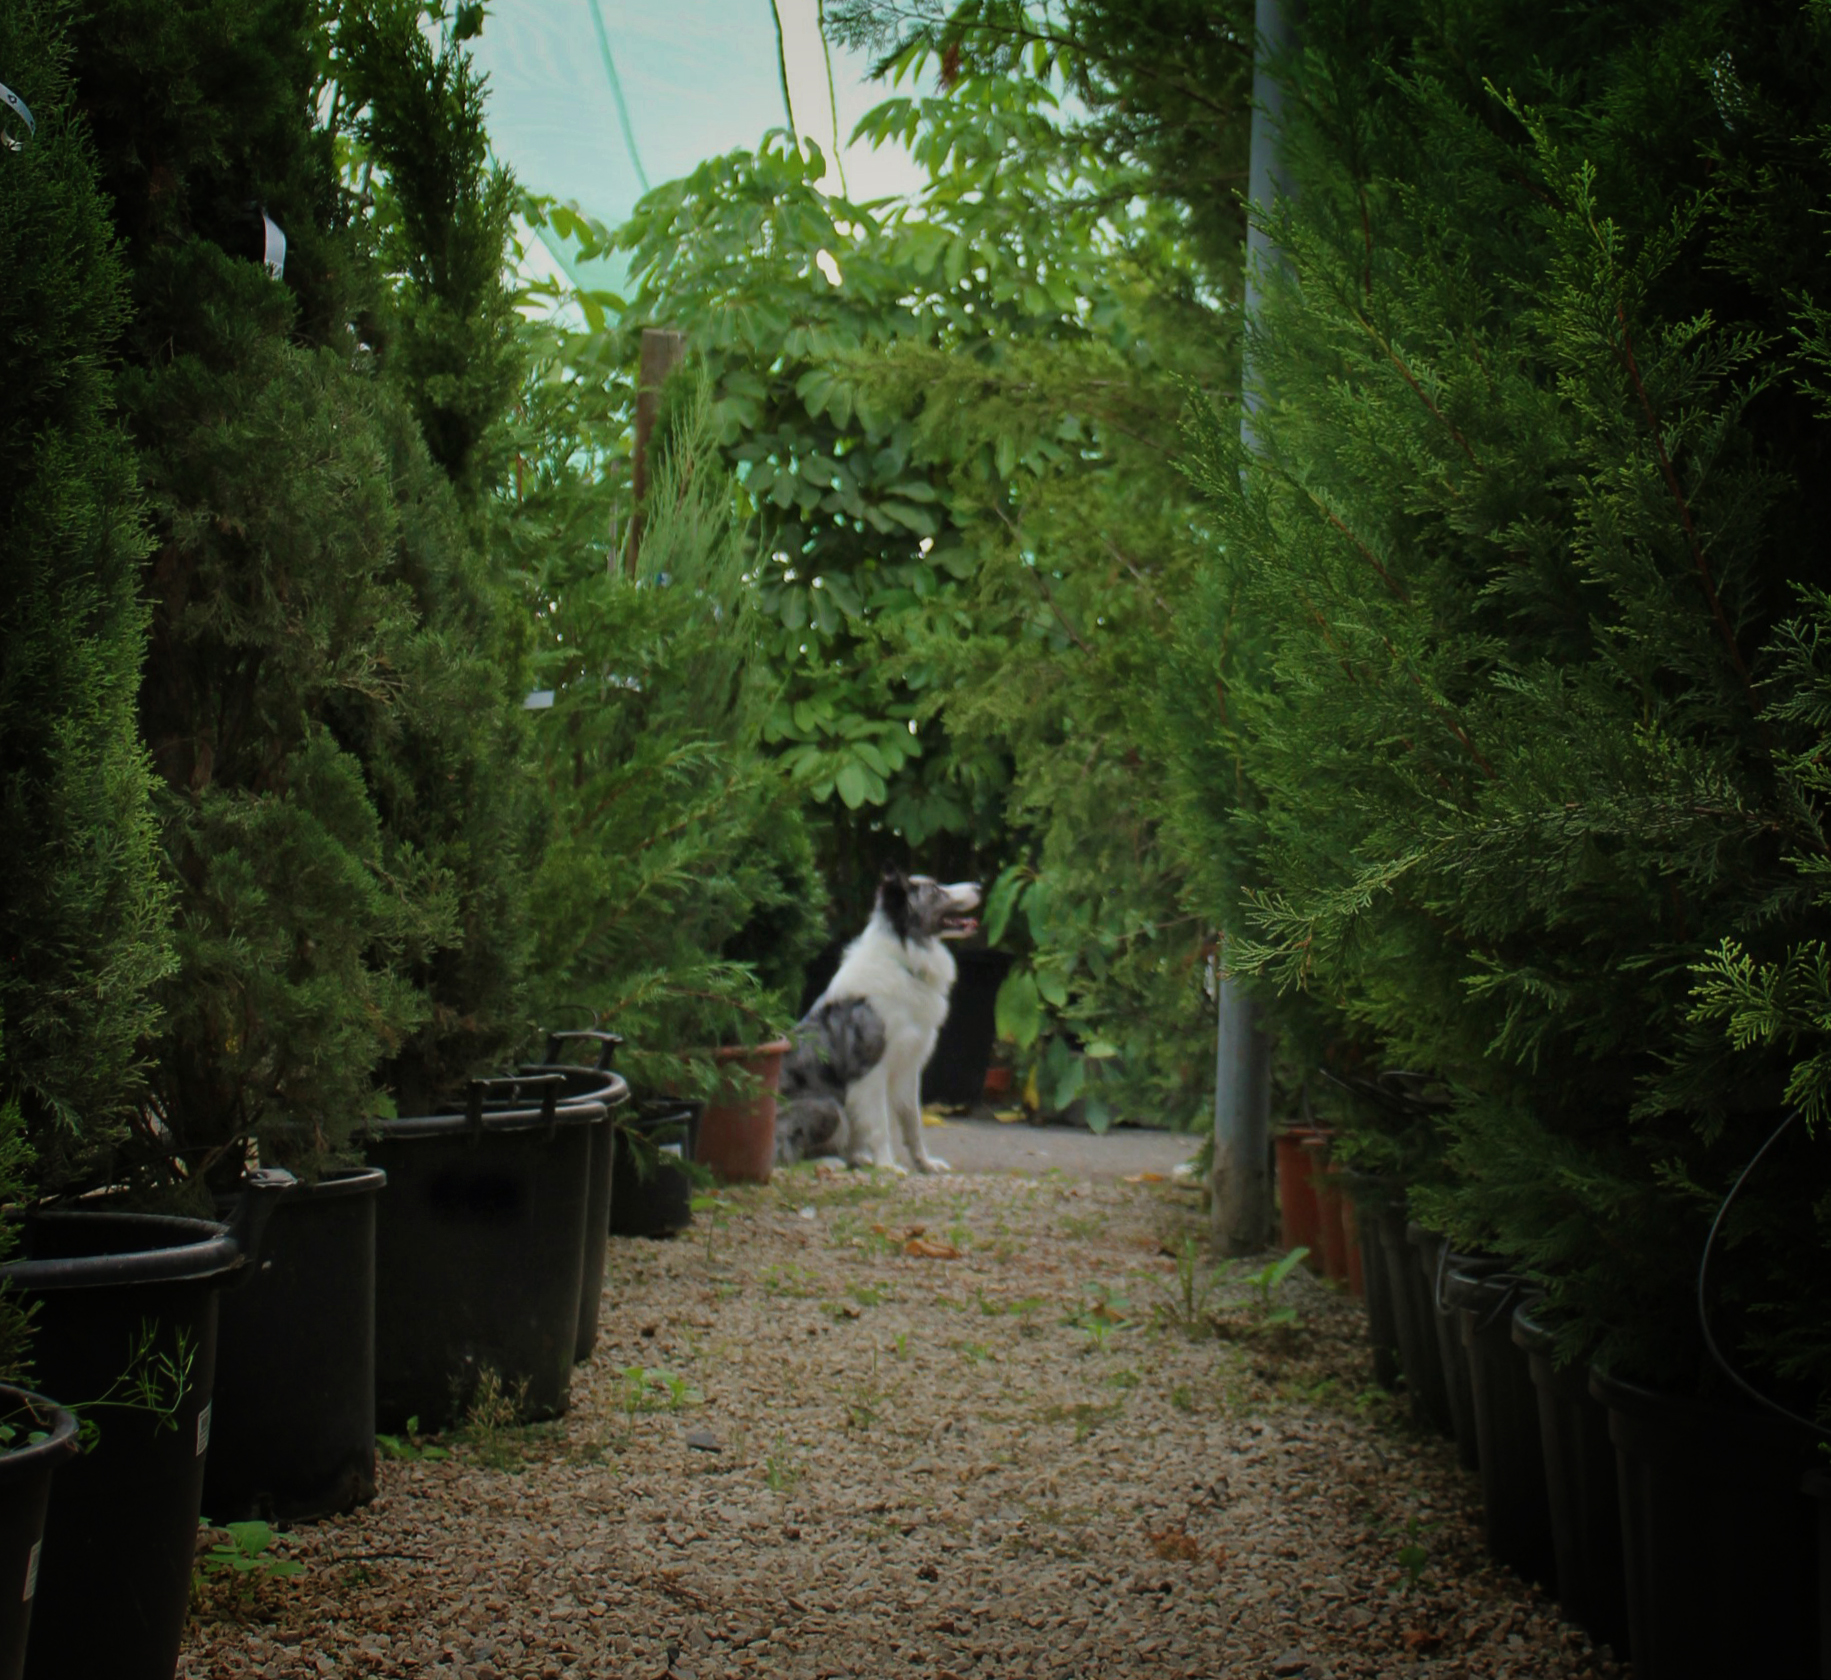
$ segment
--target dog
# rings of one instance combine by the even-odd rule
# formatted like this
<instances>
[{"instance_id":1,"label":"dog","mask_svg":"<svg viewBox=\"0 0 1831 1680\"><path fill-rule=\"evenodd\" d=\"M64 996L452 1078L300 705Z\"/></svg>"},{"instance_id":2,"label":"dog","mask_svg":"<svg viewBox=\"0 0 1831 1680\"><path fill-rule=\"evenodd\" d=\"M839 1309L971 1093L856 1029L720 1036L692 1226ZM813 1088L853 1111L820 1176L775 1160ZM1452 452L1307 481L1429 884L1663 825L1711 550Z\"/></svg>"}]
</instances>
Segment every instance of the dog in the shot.
<instances>
[{"instance_id":1,"label":"dog","mask_svg":"<svg viewBox=\"0 0 1831 1680\"><path fill-rule=\"evenodd\" d=\"M892 868L883 873L870 922L846 949L834 978L793 1033L794 1047L784 1063L778 1103L777 1160L784 1165L814 1155L836 1156L853 1165L905 1170L895 1159L892 1120L899 1126L912 1165L919 1172L947 1171L948 1163L929 1154L924 1143L919 1083L947 1012L957 964L944 942L969 937L979 926L974 916L984 897L979 883L944 884Z\"/></svg>"}]
</instances>

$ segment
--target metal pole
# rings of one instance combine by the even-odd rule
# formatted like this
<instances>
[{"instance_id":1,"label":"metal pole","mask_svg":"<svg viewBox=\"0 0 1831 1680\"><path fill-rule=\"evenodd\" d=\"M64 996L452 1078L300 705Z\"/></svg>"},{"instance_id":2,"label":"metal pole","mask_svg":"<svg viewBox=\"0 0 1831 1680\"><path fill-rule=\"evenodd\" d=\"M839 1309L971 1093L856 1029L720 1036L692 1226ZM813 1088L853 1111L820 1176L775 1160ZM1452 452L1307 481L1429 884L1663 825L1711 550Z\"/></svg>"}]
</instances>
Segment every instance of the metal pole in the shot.
<instances>
[{"instance_id":1,"label":"metal pole","mask_svg":"<svg viewBox=\"0 0 1831 1680\"><path fill-rule=\"evenodd\" d=\"M1271 1240L1270 1105L1270 1042L1260 1028L1259 1006L1224 974L1218 985L1217 1064L1210 1238L1218 1251L1229 1256L1262 1251ZM1250 146L1249 197L1263 207L1291 190L1278 158L1278 130L1283 107L1283 89L1270 72L1269 61L1294 48L1304 0L1256 0L1254 98ZM1249 223L1245 280L1246 344L1242 432L1248 448L1255 444L1251 324L1260 305L1264 268L1280 260L1276 250L1258 226ZM1224 972L1225 945L1218 960Z\"/></svg>"}]
</instances>

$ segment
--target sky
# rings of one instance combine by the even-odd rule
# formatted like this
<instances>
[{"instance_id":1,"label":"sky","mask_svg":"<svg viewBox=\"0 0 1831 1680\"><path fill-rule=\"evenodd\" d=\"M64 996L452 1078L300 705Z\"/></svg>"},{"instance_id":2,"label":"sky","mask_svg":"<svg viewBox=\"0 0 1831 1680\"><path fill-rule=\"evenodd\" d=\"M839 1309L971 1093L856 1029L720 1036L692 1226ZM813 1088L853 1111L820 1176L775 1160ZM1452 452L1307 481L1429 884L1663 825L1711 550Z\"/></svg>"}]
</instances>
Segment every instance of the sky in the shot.
<instances>
[{"instance_id":1,"label":"sky","mask_svg":"<svg viewBox=\"0 0 1831 1680\"><path fill-rule=\"evenodd\" d=\"M756 144L769 129L786 126L771 0L493 0L474 57L489 78L488 126L494 151L528 188L577 206L614 228L645 189L690 172L702 159ZM868 80L869 56L833 50L832 104L818 23L818 0L778 0L796 128L831 154L835 102L842 142L862 115L893 90ZM900 148L876 152L861 144L842 149L846 183L854 200L912 192L921 174ZM622 277L609 266L581 278L616 290ZM551 258L536 250L525 265L532 275L552 272ZM629 118L627 138L612 83L613 71ZM830 166L825 186L837 192L838 175Z\"/></svg>"}]
</instances>

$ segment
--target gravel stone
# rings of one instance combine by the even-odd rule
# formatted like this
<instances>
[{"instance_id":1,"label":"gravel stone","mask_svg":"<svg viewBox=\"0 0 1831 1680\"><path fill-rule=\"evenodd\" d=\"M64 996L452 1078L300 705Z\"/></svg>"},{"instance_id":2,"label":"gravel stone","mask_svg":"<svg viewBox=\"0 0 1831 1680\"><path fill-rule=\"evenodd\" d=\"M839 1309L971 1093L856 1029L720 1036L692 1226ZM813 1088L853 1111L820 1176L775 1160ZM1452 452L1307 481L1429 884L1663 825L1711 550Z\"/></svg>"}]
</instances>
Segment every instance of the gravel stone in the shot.
<instances>
[{"instance_id":1,"label":"gravel stone","mask_svg":"<svg viewBox=\"0 0 1831 1680\"><path fill-rule=\"evenodd\" d=\"M613 1239L598 1349L575 1373L570 1413L554 1424L455 1432L447 1460L383 1461L380 1496L367 1509L281 1535L273 1553L304 1565L298 1578L205 1582L179 1666L183 1678L415 1680L905 1680L1113 1680L1304 1675L1313 1680L1611 1680L1620 1666L1481 1549L1479 1482L1457 1468L1451 1444L1413 1430L1402 1405L1373 1388L1360 1307L1301 1271L1287 1287L1300 1324L1260 1332L1239 1265L1184 1324L1176 1257L1206 1230L1198 1193L1183 1184L981 1174L909 1179L798 1168L767 1187L721 1191L717 1208L674 1242ZM1415 1541L1427 1555L1415 1584L1397 1555ZM721 1450L682 1451L693 1431Z\"/></svg>"}]
</instances>

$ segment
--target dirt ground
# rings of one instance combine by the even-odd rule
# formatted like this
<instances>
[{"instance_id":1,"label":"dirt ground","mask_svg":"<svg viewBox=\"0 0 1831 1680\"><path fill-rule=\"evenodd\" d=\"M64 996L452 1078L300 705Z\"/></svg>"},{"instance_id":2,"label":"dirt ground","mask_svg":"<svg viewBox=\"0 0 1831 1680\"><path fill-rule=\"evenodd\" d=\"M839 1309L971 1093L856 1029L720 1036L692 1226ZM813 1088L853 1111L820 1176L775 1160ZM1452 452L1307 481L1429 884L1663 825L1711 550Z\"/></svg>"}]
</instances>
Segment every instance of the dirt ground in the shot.
<instances>
[{"instance_id":1,"label":"dirt ground","mask_svg":"<svg viewBox=\"0 0 1831 1680\"><path fill-rule=\"evenodd\" d=\"M297 1578L210 1578L179 1671L186 1676L380 1676L469 1680L706 1680L737 1675L851 1680L1263 1676L1598 1680L1621 1672L1536 1591L1489 1563L1479 1544L1479 1485L1371 1383L1359 1308L1300 1270L1269 1297L1249 1280L1257 1261L1218 1271L1203 1256L1200 1192L1168 1175L1188 1141L1174 1140L1170 1160L1095 1179L1049 1164L1034 1176L987 1170L919 1180L799 1168L765 1188L727 1192L674 1242L613 1241L601 1339L560 1422L517 1429L486 1405L433 1456L389 1458L372 1507L282 1536L269 1554L304 1566ZM929 1143L962 1166L969 1156L942 1127ZM1037 1142L1008 1126L1007 1152Z\"/></svg>"}]
</instances>

